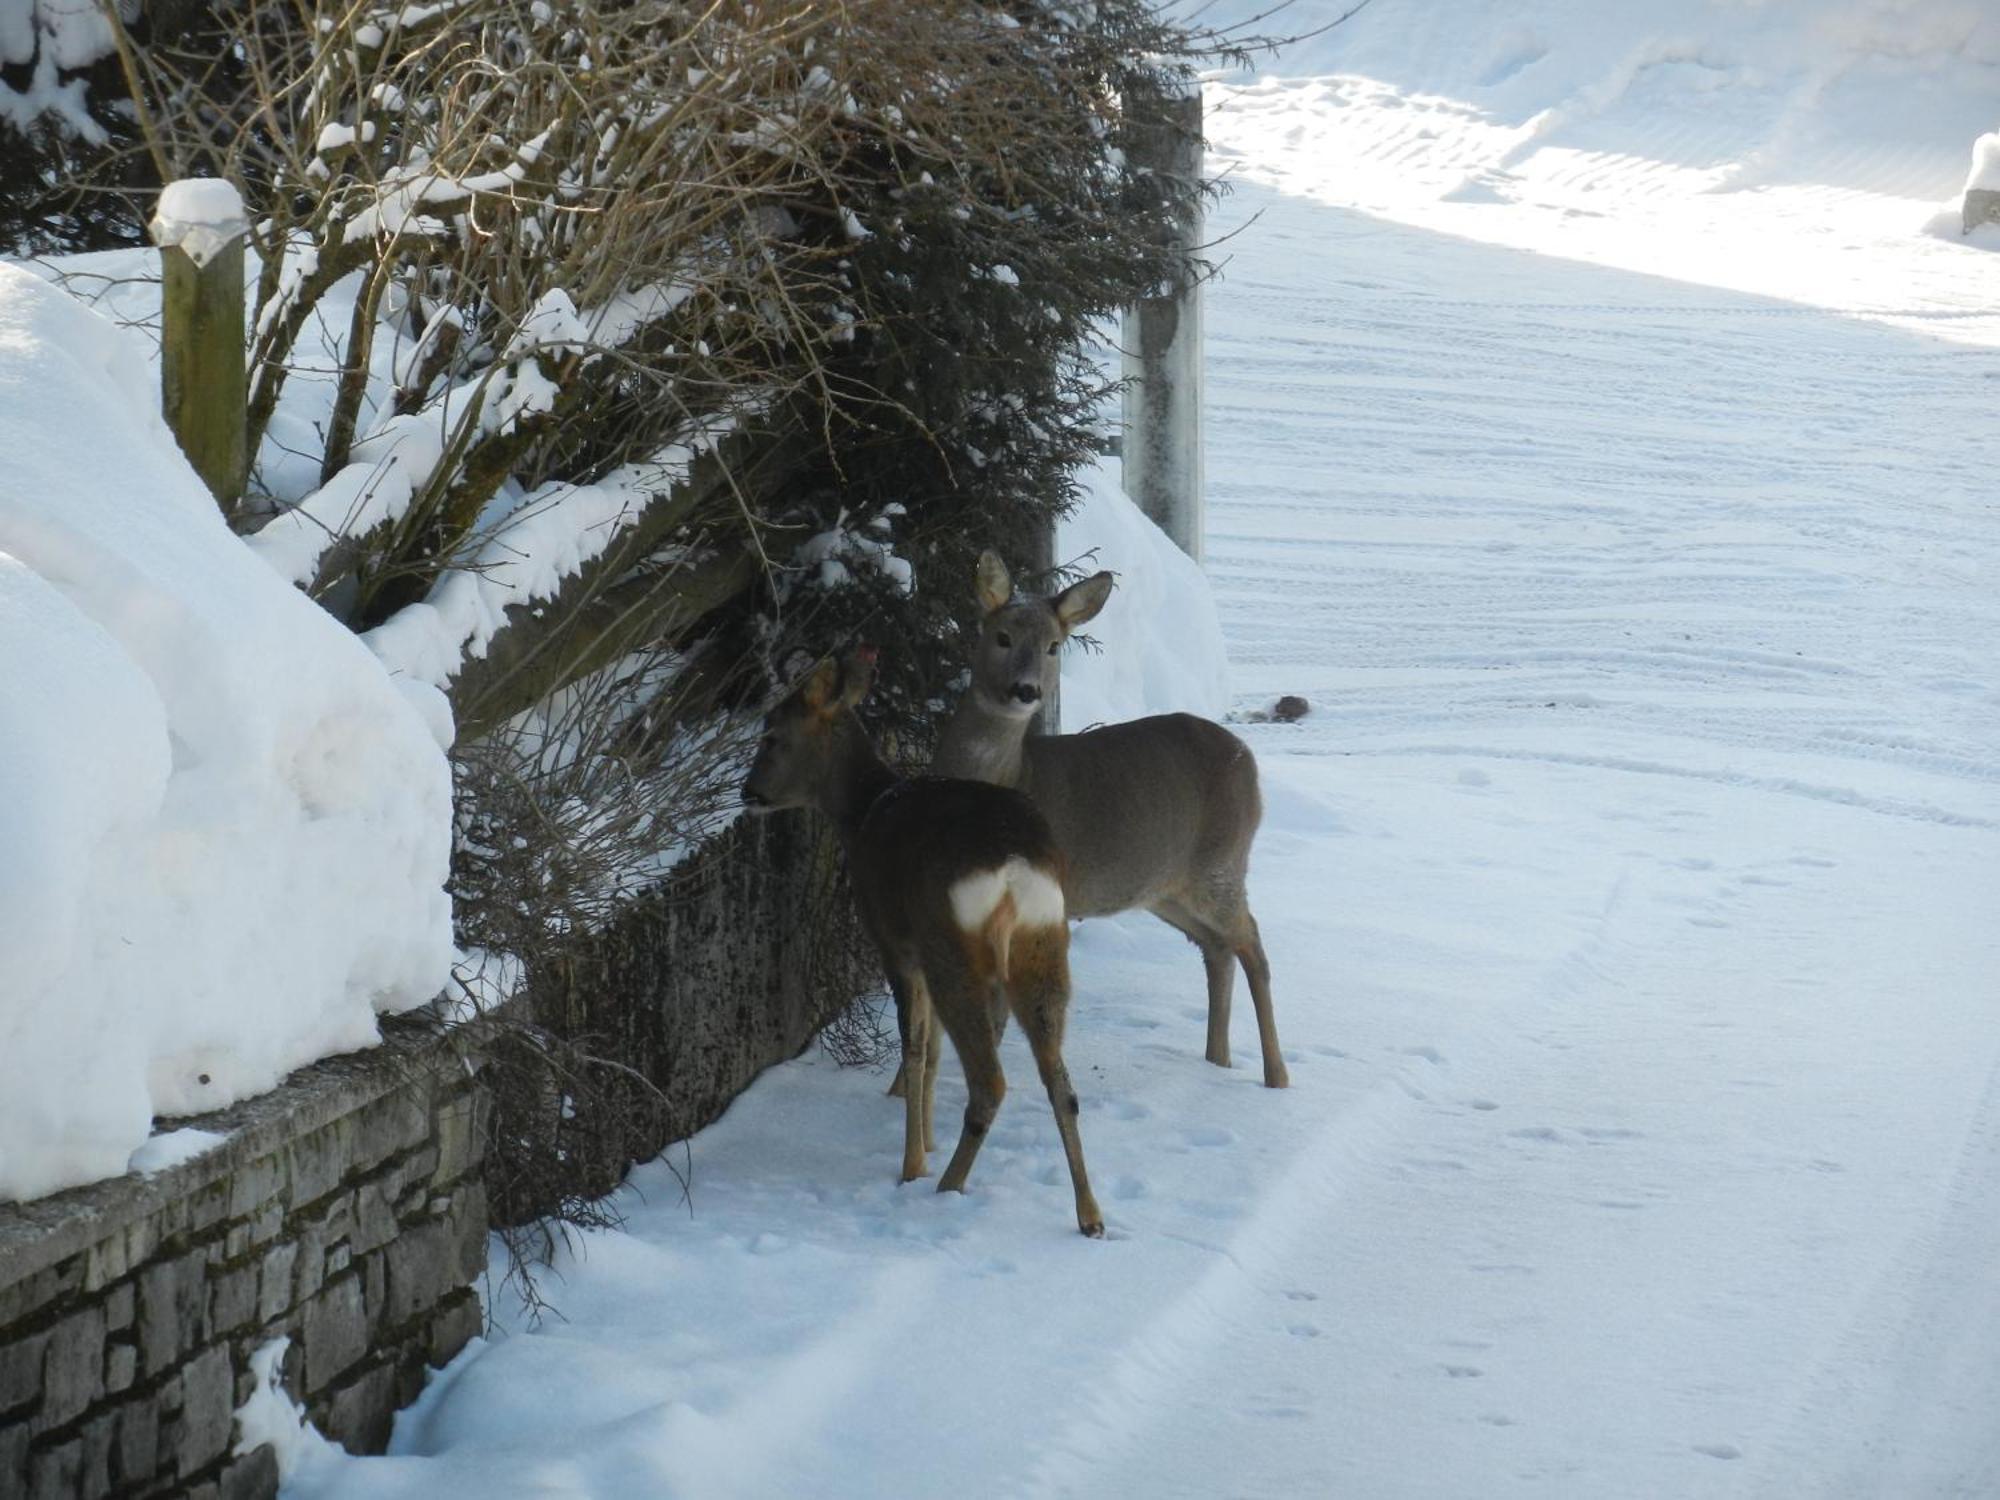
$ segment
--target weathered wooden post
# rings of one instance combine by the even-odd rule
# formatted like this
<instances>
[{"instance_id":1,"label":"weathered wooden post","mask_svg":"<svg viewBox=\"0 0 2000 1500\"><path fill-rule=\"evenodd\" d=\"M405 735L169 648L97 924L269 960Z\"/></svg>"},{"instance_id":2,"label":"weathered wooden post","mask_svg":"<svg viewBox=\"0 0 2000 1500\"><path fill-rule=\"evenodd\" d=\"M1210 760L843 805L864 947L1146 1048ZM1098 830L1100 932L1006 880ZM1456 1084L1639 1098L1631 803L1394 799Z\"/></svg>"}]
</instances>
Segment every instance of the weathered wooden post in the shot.
<instances>
[{"instance_id":1,"label":"weathered wooden post","mask_svg":"<svg viewBox=\"0 0 2000 1500\"><path fill-rule=\"evenodd\" d=\"M233 513L247 483L244 246L247 223L240 195L230 183L217 179L184 179L165 186L151 228L163 262L162 377L164 414L182 449L227 516Z\"/></svg>"},{"instance_id":2,"label":"weathered wooden post","mask_svg":"<svg viewBox=\"0 0 2000 1500\"><path fill-rule=\"evenodd\" d=\"M1191 275L1126 309L1122 324L1124 393L1121 462L1125 492L1188 555L1201 562L1205 524L1202 421L1202 303L1199 282ZM1168 228L1169 244L1183 261L1192 262L1201 242L1202 99L1197 85L1172 96L1154 92L1130 96L1124 101L1131 131L1127 157L1135 169L1171 179L1186 207Z\"/></svg>"}]
</instances>

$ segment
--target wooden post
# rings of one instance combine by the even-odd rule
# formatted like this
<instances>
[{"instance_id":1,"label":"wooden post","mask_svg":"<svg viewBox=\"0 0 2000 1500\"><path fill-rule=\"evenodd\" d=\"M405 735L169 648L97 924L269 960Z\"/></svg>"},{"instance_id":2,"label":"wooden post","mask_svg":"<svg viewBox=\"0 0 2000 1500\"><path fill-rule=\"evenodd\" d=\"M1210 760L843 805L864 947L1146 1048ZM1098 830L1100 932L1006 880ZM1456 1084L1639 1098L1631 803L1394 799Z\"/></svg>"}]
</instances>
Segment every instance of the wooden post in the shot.
<instances>
[{"instance_id":1,"label":"wooden post","mask_svg":"<svg viewBox=\"0 0 2000 1500\"><path fill-rule=\"evenodd\" d=\"M1190 557L1202 561L1205 524L1202 418L1202 303L1199 283L1192 277L1127 309L1122 320L1123 370L1126 380L1120 453L1126 494ZM1179 257L1191 262L1201 244L1202 216L1199 199L1191 190L1202 180L1202 98L1197 86L1175 97L1152 93L1127 97L1126 108L1132 131L1128 157L1134 169L1171 178L1189 188L1187 213L1169 229L1169 243Z\"/></svg>"},{"instance_id":2,"label":"wooden post","mask_svg":"<svg viewBox=\"0 0 2000 1500\"><path fill-rule=\"evenodd\" d=\"M231 184L215 179L186 179L166 186L151 228L162 255L163 285L162 346L163 413L185 455L228 517L234 512L247 483L244 239L247 227L240 198Z\"/></svg>"}]
</instances>

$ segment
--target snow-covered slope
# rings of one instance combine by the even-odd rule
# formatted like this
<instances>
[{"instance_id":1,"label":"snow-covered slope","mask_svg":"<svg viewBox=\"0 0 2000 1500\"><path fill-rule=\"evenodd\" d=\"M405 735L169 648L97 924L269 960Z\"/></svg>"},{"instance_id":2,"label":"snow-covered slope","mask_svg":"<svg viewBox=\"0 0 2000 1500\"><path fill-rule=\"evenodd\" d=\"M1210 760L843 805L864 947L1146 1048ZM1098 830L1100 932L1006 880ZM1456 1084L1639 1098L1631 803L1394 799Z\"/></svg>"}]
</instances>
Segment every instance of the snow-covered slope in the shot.
<instances>
[{"instance_id":1,"label":"snow-covered slope","mask_svg":"<svg viewBox=\"0 0 2000 1500\"><path fill-rule=\"evenodd\" d=\"M1938 0L1900 4L1375 0L1345 27L1208 96L1216 155L1241 181L1218 220L1230 267L1209 295L1210 573L1242 709L1300 692L1315 708L1301 724L1246 723L1268 802L1252 875L1294 1087L1280 1094L1202 1064L1201 967L1183 942L1144 916L1080 926L1068 1056L1109 1241L1074 1235L1061 1154L1017 1039L1004 1053L1014 1085L963 1200L892 1185L902 1121L871 1078L811 1057L772 1073L691 1148L692 1206L662 1164L638 1174L624 1231L585 1237L546 1287L565 1316L533 1328L496 1281L497 1337L461 1360L398 1431L396 1458L302 1469L293 1496L782 1495L1517 1497L1959 1497L2000 1495L2000 1309L1989 1254L2000 1203L2000 1029L1993 1023L2000 892L2000 305L1991 250L1925 231L2000 109L1988 7ZM1302 29L1347 7L1330 0L1283 14Z\"/></svg>"},{"instance_id":2,"label":"snow-covered slope","mask_svg":"<svg viewBox=\"0 0 2000 1500\"><path fill-rule=\"evenodd\" d=\"M0 1200L120 1173L157 1115L209 1110L268 1088L305 1061L375 1041L376 1011L419 1004L442 990L452 949L444 879L450 844L450 780L435 738L366 648L253 556L231 532L159 419L157 375L144 343L22 269L0 263L0 685Z\"/></svg>"}]
</instances>

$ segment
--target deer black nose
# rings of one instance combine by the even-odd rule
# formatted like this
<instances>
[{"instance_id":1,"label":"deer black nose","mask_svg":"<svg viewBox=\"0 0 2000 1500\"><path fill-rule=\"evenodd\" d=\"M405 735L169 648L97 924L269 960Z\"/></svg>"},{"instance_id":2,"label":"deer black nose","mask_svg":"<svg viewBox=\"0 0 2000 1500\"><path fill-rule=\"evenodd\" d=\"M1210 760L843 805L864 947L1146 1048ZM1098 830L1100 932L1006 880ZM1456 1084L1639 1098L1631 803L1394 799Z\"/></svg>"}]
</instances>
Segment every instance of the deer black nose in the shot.
<instances>
[{"instance_id":1,"label":"deer black nose","mask_svg":"<svg viewBox=\"0 0 2000 1500\"><path fill-rule=\"evenodd\" d=\"M1011 696L1024 704L1038 703L1043 695L1039 686L1027 683L1017 683L1010 690Z\"/></svg>"}]
</instances>

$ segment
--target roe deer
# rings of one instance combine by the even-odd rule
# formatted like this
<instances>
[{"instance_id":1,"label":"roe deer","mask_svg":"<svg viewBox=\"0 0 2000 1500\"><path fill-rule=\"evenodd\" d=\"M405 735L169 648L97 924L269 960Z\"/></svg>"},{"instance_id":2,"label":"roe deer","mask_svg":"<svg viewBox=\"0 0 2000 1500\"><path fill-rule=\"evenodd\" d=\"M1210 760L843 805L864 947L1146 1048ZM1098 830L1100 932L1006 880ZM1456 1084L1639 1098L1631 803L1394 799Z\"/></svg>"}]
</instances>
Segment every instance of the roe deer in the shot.
<instances>
[{"instance_id":1,"label":"roe deer","mask_svg":"<svg viewBox=\"0 0 2000 1500\"><path fill-rule=\"evenodd\" d=\"M1235 964L1242 963L1256 1011L1266 1086L1288 1086L1272 1011L1269 964L1245 893L1249 854L1261 817L1257 767L1248 746L1221 726L1186 713L1159 715L1070 734L1028 737L1029 723L1055 681L1062 642L1103 607L1115 580L1100 571L1050 598L1012 600L1012 580L1003 561L989 550L978 560L976 594L984 616L968 687L944 731L931 768L936 775L970 778L1024 790L1047 819L1068 864L1064 889L1069 916L1088 917L1143 907L1188 936L1202 951L1208 987L1207 1061L1226 1067L1230 1062L1228 1031Z\"/></svg>"},{"instance_id":2,"label":"roe deer","mask_svg":"<svg viewBox=\"0 0 2000 1500\"><path fill-rule=\"evenodd\" d=\"M769 715L760 749L742 790L745 803L757 810L813 806L833 819L845 851L857 906L893 987L904 1034L906 1126L902 1181L924 1176L938 1051L934 1020L950 1035L965 1073L968 1095L962 1136L937 1188L961 1190L1006 1090L997 1048L1009 1009L1019 1019L1051 1102L1073 1184L1078 1225L1086 1236L1103 1235L1103 1220L1088 1183L1078 1130L1079 1100L1060 1053L1070 992L1068 937L1061 883L1062 858L1044 818L1017 792L972 781L901 778L883 761L853 712L873 681L874 653L863 649L840 661L826 659Z\"/></svg>"}]
</instances>

